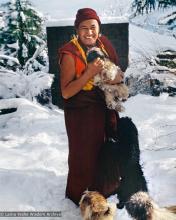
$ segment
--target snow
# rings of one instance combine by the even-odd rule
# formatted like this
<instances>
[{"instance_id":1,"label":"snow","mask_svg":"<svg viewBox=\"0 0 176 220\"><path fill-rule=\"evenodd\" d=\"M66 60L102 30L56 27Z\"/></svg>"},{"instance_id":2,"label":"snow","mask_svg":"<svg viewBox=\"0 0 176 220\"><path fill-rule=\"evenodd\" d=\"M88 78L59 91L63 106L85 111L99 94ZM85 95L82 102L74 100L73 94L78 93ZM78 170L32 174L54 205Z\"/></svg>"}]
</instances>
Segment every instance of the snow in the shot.
<instances>
[{"instance_id":1,"label":"snow","mask_svg":"<svg viewBox=\"0 0 176 220\"><path fill-rule=\"evenodd\" d=\"M2 17L0 15L0 28L4 27L4 23Z\"/></svg>"},{"instance_id":2,"label":"snow","mask_svg":"<svg viewBox=\"0 0 176 220\"><path fill-rule=\"evenodd\" d=\"M25 57L23 58L28 57L28 50L25 44L23 42L22 46L23 50L22 51L22 57Z\"/></svg>"},{"instance_id":3,"label":"snow","mask_svg":"<svg viewBox=\"0 0 176 220\"><path fill-rule=\"evenodd\" d=\"M20 12L20 16L21 16L23 22L27 21L26 20L26 17L23 12Z\"/></svg>"},{"instance_id":4,"label":"snow","mask_svg":"<svg viewBox=\"0 0 176 220\"><path fill-rule=\"evenodd\" d=\"M172 20L176 19L176 12L172 14L172 15L164 17L164 18L159 21L159 24L163 25L167 24L170 20Z\"/></svg>"},{"instance_id":5,"label":"snow","mask_svg":"<svg viewBox=\"0 0 176 220\"><path fill-rule=\"evenodd\" d=\"M62 219L70 219L77 220L81 219L79 209L70 201L64 197L64 194L68 169L67 164L68 148L68 144L64 121L64 116L62 110L58 110L57 108L49 109L38 104L23 98L0 100L0 108L17 108L16 112L0 116L0 146L1 150L0 159L0 190L1 196L0 203L1 210L19 210L23 211L32 210L50 210L61 211L63 216ZM176 203L175 191L176 159L176 150L175 146L176 140L176 99L168 96L164 94L158 98L142 95L138 95L129 99L125 104L126 112L122 116L127 115L132 118L134 122L138 127L142 162L144 168L144 172L149 185L150 193L156 202L161 206L172 205ZM121 211L117 210L117 219L128 220L129 218L125 210ZM114 195L108 201L117 201Z\"/></svg>"},{"instance_id":6,"label":"snow","mask_svg":"<svg viewBox=\"0 0 176 220\"><path fill-rule=\"evenodd\" d=\"M162 34L156 33L154 33L149 30L145 30L144 28L136 26L133 24L132 23L129 27L129 36L130 36L129 40L130 48L130 52L134 53L132 55L132 57L135 59L141 59L141 57L142 53L145 58L145 56L147 57L156 55L159 51L168 50L176 50L176 42L175 38L171 36L167 36Z\"/></svg>"},{"instance_id":7,"label":"snow","mask_svg":"<svg viewBox=\"0 0 176 220\"><path fill-rule=\"evenodd\" d=\"M17 11L13 11L11 14L11 16L14 20L18 18L18 12Z\"/></svg>"},{"instance_id":8,"label":"snow","mask_svg":"<svg viewBox=\"0 0 176 220\"><path fill-rule=\"evenodd\" d=\"M130 23L129 28L129 66L126 72L126 76L135 76L140 78L145 76L144 75L151 73L150 74L151 78L158 79L162 82L167 86L171 86L176 87L176 83L175 76L176 72L175 69L171 70L172 74L166 71L162 73L158 74L156 70L162 69L164 70L164 67L155 66L156 61L155 60L157 54L163 51L168 50L175 50L176 52L176 41L174 37L167 35L156 33ZM153 66L149 65L149 62L152 62L154 64ZM169 70L170 69L166 68L165 69Z\"/></svg>"},{"instance_id":9,"label":"snow","mask_svg":"<svg viewBox=\"0 0 176 220\"><path fill-rule=\"evenodd\" d=\"M23 71L12 72L4 69L0 71L0 109L16 108L18 110L10 114L0 115L0 147L1 151L0 158L0 210L11 211L62 211L62 220L81 220L80 211L71 201L65 198L65 191L68 169L67 163L68 151L68 143L64 120L64 112L51 104L49 109L49 107L42 106L37 103L34 97L41 93L43 90L51 87L53 76L43 72L37 72L26 75ZM156 97L140 94L134 97L130 97L124 104L127 111L119 116L128 116L132 118L139 131L139 137L141 153L141 162L148 183L150 195L161 206L176 205L176 196L175 192L176 184L176 97L170 97L166 94ZM176 42L174 37L172 37L175 32L168 30L165 25L159 25L158 22L167 22L166 17L174 11L175 7L169 9L152 12L148 15L138 16L130 21L129 28L129 40L130 52L129 57L130 65L125 75L142 75L155 70L154 67L149 67L147 62L159 52L168 49L176 50ZM75 16L77 9L83 7L94 7L103 18L101 23L122 22L128 22L129 12L129 0L120 1L116 0L109 1L105 0L100 1L89 0L89 4L85 1L70 0L70 2L53 0L51 5L45 0L36 0L35 4L50 17L50 24L61 25L73 25L74 19L69 19ZM154 71L153 76L162 80L166 80L168 84L176 87L175 75L158 74ZM115 219L129 220L126 210L117 210L117 214ZM35 57L45 46L41 41L42 46L36 52L30 61L32 61ZM112 196L107 200L117 202L116 196ZM0 53L0 58L10 58L4 56ZM59 218L46 218L45 219L55 220ZM15 57L11 61L16 62ZM30 62L25 64L27 68ZM33 220L41 219L37 217ZM0 0L0 3L6 1ZM27 218L18 218L22 220Z\"/></svg>"},{"instance_id":10,"label":"snow","mask_svg":"<svg viewBox=\"0 0 176 220\"><path fill-rule=\"evenodd\" d=\"M166 18L169 14L170 15L176 11L176 6L175 6L168 8L163 10L163 9L152 11L151 13L142 15L138 15L138 16L133 18L132 21L135 24L143 27L144 28L149 30L153 32L157 32L161 34L168 35L172 35L176 34L176 28L174 28L175 23L173 23L173 29L166 25L161 24L160 22L163 21L163 23L166 22ZM173 16L174 18L174 15Z\"/></svg>"},{"instance_id":11,"label":"snow","mask_svg":"<svg viewBox=\"0 0 176 220\"><path fill-rule=\"evenodd\" d=\"M18 59L10 56L0 54L0 58L3 59L11 60L13 62L17 64L19 64L19 63Z\"/></svg>"},{"instance_id":12,"label":"snow","mask_svg":"<svg viewBox=\"0 0 176 220\"><path fill-rule=\"evenodd\" d=\"M16 50L20 49L19 48L19 46L18 41L15 43L8 44L6 45L10 48L14 48Z\"/></svg>"},{"instance_id":13,"label":"snow","mask_svg":"<svg viewBox=\"0 0 176 220\"><path fill-rule=\"evenodd\" d=\"M31 100L36 96L40 94L45 89L50 89L53 78L53 75L43 72L35 72L28 75L21 71L16 72L4 70L3 70L1 71L0 72L0 79L1 77L0 86L0 99L12 98L17 97L23 97L27 98Z\"/></svg>"}]
</instances>

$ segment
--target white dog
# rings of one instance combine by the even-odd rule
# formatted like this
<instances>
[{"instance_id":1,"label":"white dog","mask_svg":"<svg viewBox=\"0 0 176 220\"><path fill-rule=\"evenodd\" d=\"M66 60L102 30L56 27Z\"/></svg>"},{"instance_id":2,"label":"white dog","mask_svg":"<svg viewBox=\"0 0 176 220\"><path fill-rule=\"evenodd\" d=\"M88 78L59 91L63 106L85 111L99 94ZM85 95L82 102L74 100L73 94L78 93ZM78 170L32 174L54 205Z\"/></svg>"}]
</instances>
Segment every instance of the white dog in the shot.
<instances>
[{"instance_id":1,"label":"white dog","mask_svg":"<svg viewBox=\"0 0 176 220\"><path fill-rule=\"evenodd\" d=\"M128 97L129 95L127 86L123 83L112 85L107 83L108 80L114 80L120 69L120 68L110 61L104 54L101 50L101 49L97 47L94 47L87 51L87 60L88 62L92 62L94 60L99 57L102 59L103 59L104 63L103 69L101 73L96 75L94 78L94 84L104 91L106 102L108 108L113 109L119 112L123 111L124 109L124 107L122 105L122 101L125 101Z\"/></svg>"},{"instance_id":2,"label":"white dog","mask_svg":"<svg viewBox=\"0 0 176 220\"><path fill-rule=\"evenodd\" d=\"M99 193L95 191L85 191L82 196L79 205L80 205L80 209L83 220L113 220L114 215L115 215L116 208L116 204L114 203L107 203L107 201L104 197L104 196Z\"/></svg>"}]
</instances>

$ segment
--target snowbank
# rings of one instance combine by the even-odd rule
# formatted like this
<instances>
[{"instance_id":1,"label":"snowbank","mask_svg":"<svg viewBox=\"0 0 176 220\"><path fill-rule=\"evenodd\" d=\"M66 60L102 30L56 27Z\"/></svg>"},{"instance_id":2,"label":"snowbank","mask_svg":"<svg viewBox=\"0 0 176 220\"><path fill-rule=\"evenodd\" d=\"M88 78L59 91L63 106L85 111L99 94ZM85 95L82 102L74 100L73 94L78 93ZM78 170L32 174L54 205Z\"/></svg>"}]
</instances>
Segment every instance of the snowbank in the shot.
<instances>
[{"instance_id":1,"label":"snowbank","mask_svg":"<svg viewBox=\"0 0 176 220\"><path fill-rule=\"evenodd\" d=\"M62 220L81 220L79 209L69 200L64 197L68 169L67 165L68 149L68 144L64 121L64 116L62 111L57 109L49 109L33 103L25 99L5 99L0 101L0 106L4 108L16 107L17 111L13 113L4 115L0 115L0 146L1 150L0 159L0 194L1 192L0 204L1 210L12 211L30 211L28 210L37 211L62 211ZM176 165L176 150L175 146L176 140L176 99L168 96L164 94L158 98L149 96L140 95L130 98L125 104L126 112L120 116L129 115L138 127L142 162L144 169L144 173L147 179L151 196L162 206L171 205L176 204L175 187ZM117 219L128 220L129 218L125 210L117 210ZM114 195L108 201L117 201ZM52 220L58 218L51 218Z\"/></svg>"}]
</instances>

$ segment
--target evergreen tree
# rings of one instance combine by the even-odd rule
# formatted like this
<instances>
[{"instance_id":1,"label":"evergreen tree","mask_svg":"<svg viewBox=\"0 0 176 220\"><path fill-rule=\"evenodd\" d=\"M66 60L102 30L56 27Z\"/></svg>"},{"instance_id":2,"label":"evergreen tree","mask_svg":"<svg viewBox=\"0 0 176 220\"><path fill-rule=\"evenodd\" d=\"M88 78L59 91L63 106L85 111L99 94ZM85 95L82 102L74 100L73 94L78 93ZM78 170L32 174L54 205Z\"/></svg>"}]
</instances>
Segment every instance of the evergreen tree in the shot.
<instances>
[{"instance_id":1,"label":"evergreen tree","mask_svg":"<svg viewBox=\"0 0 176 220\"><path fill-rule=\"evenodd\" d=\"M176 5L176 0L158 0L158 8L165 8L169 6L173 6Z\"/></svg>"},{"instance_id":2,"label":"evergreen tree","mask_svg":"<svg viewBox=\"0 0 176 220\"><path fill-rule=\"evenodd\" d=\"M151 12L153 10L157 9L164 8L174 5L176 5L176 0L134 0L132 6L133 9L135 9L135 14L141 14ZM155 6L158 5L157 7Z\"/></svg>"},{"instance_id":3,"label":"evergreen tree","mask_svg":"<svg viewBox=\"0 0 176 220\"><path fill-rule=\"evenodd\" d=\"M136 14L141 14L151 12L153 10L155 10L156 2L156 0L134 0L133 4L132 5L133 9L134 7L136 11Z\"/></svg>"},{"instance_id":4,"label":"evergreen tree","mask_svg":"<svg viewBox=\"0 0 176 220\"><path fill-rule=\"evenodd\" d=\"M7 3L3 5L6 9L4 19L5 25L2 29L0 35L0 41L1 49L7 57L4 56L5 59L1 60L0 64L7 68L15 70L18 69L26 69L36 71L41 70L46 63L45 52L43 49L45 43L44 38L44 34L42 30L43 23L43 19L41 15L32 7L31 3L27 0L12 0ZM16 58L16 63L15 60L10 58Z\"/></svg>"}]
</instances>

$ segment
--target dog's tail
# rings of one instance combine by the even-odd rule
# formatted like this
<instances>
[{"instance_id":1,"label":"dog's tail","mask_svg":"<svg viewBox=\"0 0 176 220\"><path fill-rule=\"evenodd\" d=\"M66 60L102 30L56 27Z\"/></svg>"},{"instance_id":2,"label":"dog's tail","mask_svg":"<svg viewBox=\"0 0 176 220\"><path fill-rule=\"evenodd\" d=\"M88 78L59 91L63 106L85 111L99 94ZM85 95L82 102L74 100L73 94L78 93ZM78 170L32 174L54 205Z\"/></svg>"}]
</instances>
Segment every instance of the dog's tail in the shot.
<instances>
[{"instance_id":1,"label":"dog's tail","mask_svg":"<svg viewBox=\"0 0 176 220\"><path fill-rule=\"evenodd\" d=\"M176 214L174 213L174 209L170 207L171 208L160 208L153 200L148 194L147 192L138 192L134 194L133 194L127 202L126 205L125 204L128 213L133 219L138 220L176 220Z\"/></svg>"}]
</instances>

